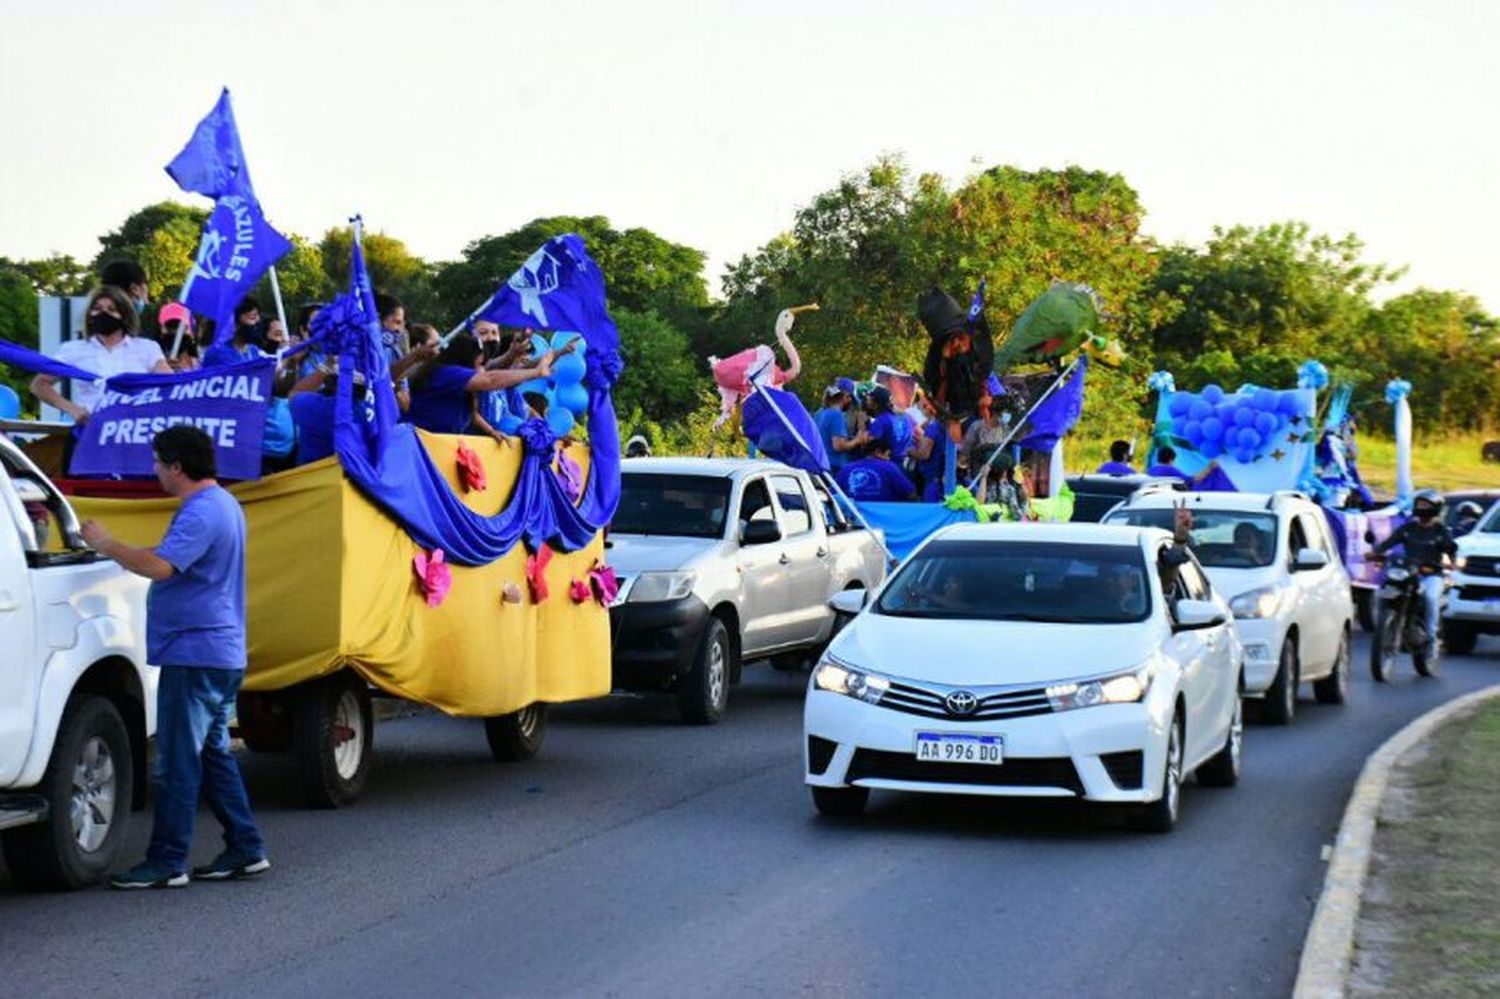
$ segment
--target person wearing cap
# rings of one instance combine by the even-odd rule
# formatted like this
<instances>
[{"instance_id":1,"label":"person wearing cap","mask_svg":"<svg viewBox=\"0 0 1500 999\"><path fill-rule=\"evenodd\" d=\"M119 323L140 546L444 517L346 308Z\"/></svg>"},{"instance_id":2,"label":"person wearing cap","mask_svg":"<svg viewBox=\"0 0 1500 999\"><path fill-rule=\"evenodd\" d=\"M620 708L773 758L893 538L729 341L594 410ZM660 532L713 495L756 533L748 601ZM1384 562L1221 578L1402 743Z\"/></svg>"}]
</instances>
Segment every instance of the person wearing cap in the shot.
<instances>
[{"instance_id":1,"label":"person wearing cap","mask_svg":"<svg viewBox=\"0 0 1500 999\"><path fill-rule=\"evenodd\" d=\"M185 306L177 302L169 302L160 308L157 316L158 342L173 372L194 371L199 365L199 357L191 313Z\"/></svg>"},{"instance_id":2,"label":"person wearing cap","mask_svg":"<svg viewBox=\"0 0 1500 999\"><path fill-rule=\"evenodd\" d=\"M837 472L849 461L849 453L855 450L857 445L848 425L847 413L852 403L854 392L854 383L848 377L839 377L824 390L823 405L815 414L814 419L825 448L832 471Z\"/></svg>"},{"instance_id":3,"label":"person wearing cap","mask_svg":"<svg viewBox=\"0 0 1500 999\"><path fill-rule=\"evenodd\" d=\"M891 458L896 462L903 461L912 439L912 430L910 421L904 415L893 410L891 393L885 386L877 385L866 396L865 409L870 418L868 426L863 435L863 444L883 439L891 453Z\"/></svg>"},{"instance_id":4,"label":"person wearing cap","mask_svg":"<svg viewBox=\"0 0 1500 999\"><path fill-rule=\"evenodd\" d=\"M639 434L635 434L626 443L624 456L628 458L649 457L651 453L650 445L646 438Z\"/></svg>"}]
</instances>

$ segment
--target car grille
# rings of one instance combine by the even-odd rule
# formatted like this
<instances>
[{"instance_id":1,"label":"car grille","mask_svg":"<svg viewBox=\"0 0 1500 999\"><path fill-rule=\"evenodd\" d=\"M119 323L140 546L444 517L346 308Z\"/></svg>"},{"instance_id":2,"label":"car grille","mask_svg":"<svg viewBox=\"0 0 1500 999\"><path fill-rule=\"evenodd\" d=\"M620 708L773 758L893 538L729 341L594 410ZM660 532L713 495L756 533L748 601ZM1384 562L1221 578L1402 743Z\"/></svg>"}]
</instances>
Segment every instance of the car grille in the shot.
<instances>
[{"instance_id":1,"label":"car grille","mask_svg":"<svg viewBox=\"0 0 1500 999\"><path fill-rule=\"evenodd\" d=\"M1479 601L1500 599L1500 587L1494 586L1470 586L1462 586L1459 590L1459 599L1470 601Z\"/></svg>"},{"instance_id":2,"label":"car grille","mask_svg":"<svg viewBox=\"0 0 1500 999\"><path fill-rule=\"evenodd\" d=\"M889 688L879 702L880 706L911 714L933 718L975 721L1017 718L1051 713L1052 709L1044 688L1008 689L985 693L986 688L928 687L901 681L891 681ZM976 696L977 704L972 712L960 715L948 711L945 705L945 696L955 690L968 690Z\"/></svg>"},{"instance_id":3,"label":"car grille","mask_svg":"<svg viewBox=\"0 0 1500 999\"><path fill-rule=\"evenodd\" d=\"M1500 560L1494 557L1472 556L1467 559L1463 571L1467 574L1475 576L1500 577Z\"/></svg>"},{"instance_id":4,"label":"car grille","mask_svg":"<svg viewBox=\"0 0 1500 999\"><path fill-rule=\"evenodd\" d=\"M1083 794L1083 785L1070 758L1012 758L999 765L966 764L920 761L912 754L860 749L855 752L845 778L846 782L853 783L862 779L874 779L944 784L1055 788L1067 790L1079 795Z\"/></svg>"},{"instance_id":5,"label":"car grille","mask_svg":"<svg viewBox=\"0 0 1500 999\"><path fill-rule=\"evenodd\" d=\"M1122 790L1138 790L1143 786L1144 764L1144 753L1140 751L1128 751L1101 755L1100 760L1116 787Z\"/></svg>"}]
</instances>

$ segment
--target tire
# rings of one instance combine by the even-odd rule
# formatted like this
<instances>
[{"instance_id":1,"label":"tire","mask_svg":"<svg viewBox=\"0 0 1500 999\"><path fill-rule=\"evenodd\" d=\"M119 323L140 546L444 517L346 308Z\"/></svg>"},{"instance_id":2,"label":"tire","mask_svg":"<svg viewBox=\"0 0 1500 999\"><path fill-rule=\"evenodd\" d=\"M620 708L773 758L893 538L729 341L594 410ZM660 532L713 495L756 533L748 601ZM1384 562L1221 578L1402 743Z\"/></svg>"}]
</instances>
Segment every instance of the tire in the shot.
<instances>
[{"instance_id":1,"label":"tire","mask_svg":"<svg viewBox=\"0 0 1500 999\"><path fill-rule=\"evenodd\" d=\"M678 681L677 690L679 709L683 721L692 724L713 724L721 719L727 707L729 681L734 672L732 664L733 648L727 629L719 618L710 618L699 647L692 670Z\"/></svg>"},{"instance_id":2,"label":"tire","mask_svg":"<svg viewBox=\"0 0 1500 999\"><path fill-rule=\"evenodd\" d=\"M1354 588L1354 600L1358 624L1362 631L1368 634L1372 634L1376 632L1377 623L1375 606L1377 601L1377 592L1361 588Z\"/></svg>"},{"instance_id":3,"label":"tire","mask_svg":"<svg viewBox=\"0 0 1500 999\"><path fill-rule=\"evenodd\" d=\"M1400 649L1400 625L1399 616L1382 603L1377 614L1377 626L1372 639L1370 665L1372 678L1378 683L1388 682L1394 670L1395 661Z\"/></svg>"},{"instance_id":4,"label":"tire","mask_svg":"<svg viewBox=\"0 0 1500 999\"><path fill-rule=\"evenodd\" d=\"M491 752L495 760L503 762L520 762L534 758L538 753L544 740L547 728L548 706L540 701L509 714L485 719L485 732Z\"/></svg>"},{"instance_id":5,"label":"tire","mask_svg":"<svg viewBox=\"0 0 1500 999\"><path fill-rule=\"evenodd\" d=\"M1197 769L1196 774L1199 783L1206 786L1227 788L1237 785L1240 773L1244 717L1243 698L1237 695L1230 727L1225 743L1221 750Z\"/></svg>"},{"instance_id":6,"label":"tire","mask_svg":"<svg viewBox=\"0 0 1500 999\"><path fill-rule=\"evenodd\" d=\"M815 807L820 814L835 818L853 818L862 814L867 804L869 796L869 789L862 787L829 787L811 786L810 790Z\"/></svg>"},{"instance_id":7,"label":"tire","mask_svg":"<svg viewBox=\"0 0 1500 999\"><path fill-rule=\"evenodd\" d=\"M1478 631L1473 625L1463 622L1450 620L1443 622L1443 644L1446 651L1454 655L1467 656L1474 652L1478 638Z\"/></svg>"},{"instance_id":8,"label":"tire","mask_svg":"<svg viewBox=\"0 0 1500 999\"><path fill-rule=\"evenodd\" d=\"M1440 649L1429 647L1420 653L1414 652L1412 656L1414 668L1419 676L1426 678L1436 677L1440 673L1441 657Z\"/></svg>"},{"instance_id":9,"label":"tire","mask_svg":"<svg viewBox=\"0 0 1500 999\"><path fill-rule=\"evenodd\" d=\"M63 715L51 758L38 789L48 802L48 815L43 821L4 832L0 839L11 876L18 883L29 888L75 889L101 882L116 866L125 839L134 789L134 765L128 732L116 706L104 697L85 695L75 698Z\"/></svg>"},{"instance_id":10,"label":"tire","mask_svg":"<svg viewBox=\"0 0 1500 999\"><path fill-rule=\"evenodd\" d=\"M1141 830L1158 833L1169 833L1175 828L1180 812L1180 795L1183 776L1184 734L1184 720L1180 709L1174 714L1162 776L1162 794L1157 800L1137 808L1135 815L1135 826Z\"/></svg>"},{"instance_id":11,"label":"tire","mask_svg":"<svg viewBox=\"0 0 1500 999\"><path fill-rule=\"evenodd\" d=\"M1277 674L1267 691L1262 706L1262 715L1267 722L1276 725L1287 725L1295 718L1299 677L1296 648L1291 637L1287 637L1282 647Z\"/></svg>"},{"instance_id":12,"label":"tire","mask_svg":"<svg viewBox=\"0 0 1500 999\"><path fill-rule=\"evenodd\" d=\"M1350 660L1350 634L1347 628L1343 632L1333 670L1329 675L1313 682L1313 691L1318 703L1328 705L1341 705L1346 703Z\"/></svg>"},{"instance_id":13,"label":"tire","mask_svg":"<svg viewBox=\"0 0 1500 999\"><path fill-rule=\"evenodd\" d=\"M295 692L294 725L294 750L303 799L308 806L323 808L343 807L355 801L368 779L373 761L373 716L368 685L354 673L346 671L306 684Z\"/></svg>"}]
</instances>

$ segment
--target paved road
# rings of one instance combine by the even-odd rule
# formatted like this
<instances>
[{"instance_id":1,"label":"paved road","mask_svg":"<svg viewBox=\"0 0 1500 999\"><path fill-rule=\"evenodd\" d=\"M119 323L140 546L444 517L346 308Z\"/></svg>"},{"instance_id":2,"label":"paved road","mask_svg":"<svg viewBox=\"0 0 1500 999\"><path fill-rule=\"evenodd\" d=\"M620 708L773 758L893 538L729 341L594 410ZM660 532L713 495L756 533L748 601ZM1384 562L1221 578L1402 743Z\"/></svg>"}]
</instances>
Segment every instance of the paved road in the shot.
<instances>
[{"instance_id":1,"label":"paved road","mask_svg":"<svg viewBox=\"0 0 1500 999\"><path fill-rule=\"evenodd\" d=\"M1398 683L1380 690L1358 673L1346 708L1323 708L1305 699L1292 729L1250 728L1243 781L1237 790L1187 789L1180 829L1168 838L1137 834L1078 806L1043 807L993 801L876 794L866 820L846 826L816 818L799 780L800 678L750 669L727 722L710 730L678 727L665 703L614 698L557 712L542 759L519 767L491 763L478 724L425 715L384 723L377 733L382 765L358 806L339 812L305 812L289 797L289 768L276 758L250 758L247 776L278 867L262 880L152 893L21 894L0 870L0 995L224 994L785 995L1285 995L1324 870L1321 857L1364 756L1411 717L1445 699L1500 679L1499 644L1470 659L1448 659L1439 681L1416 681L1407 665ZM194 850L199 861L215 853L215 835ZM135 847L143 850L148 822L138 822Z\"/></svg>"}]
</instances>

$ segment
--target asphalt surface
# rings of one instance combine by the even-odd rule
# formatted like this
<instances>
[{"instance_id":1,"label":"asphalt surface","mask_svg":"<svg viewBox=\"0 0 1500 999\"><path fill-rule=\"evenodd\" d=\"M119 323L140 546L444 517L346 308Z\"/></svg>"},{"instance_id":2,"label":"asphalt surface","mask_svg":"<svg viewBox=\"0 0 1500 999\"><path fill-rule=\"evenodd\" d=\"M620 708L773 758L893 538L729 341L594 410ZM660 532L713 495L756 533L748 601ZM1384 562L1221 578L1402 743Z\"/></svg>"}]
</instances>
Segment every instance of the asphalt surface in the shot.
<instances>
[{"instance_id":1,"label":"asphalt surface","mask_svg":"<svg viewBox=\"0 0 1500 999\"><path fill-rule=\"evenodd\" d=\"M1128 831L1112 815L1081 807L876 793L864 820L841 824L816 817L800 778L802 677L749 667L723 724L707 729L678 726L668 702L618 698L556 710L541 759L520 766L491 763L479 723L424 715L378 725L379 768L358 805L338 812L303 811L294 801L289 763L277 757L247 757L247 781L277 866L260 880L139 893L22 894L0 867L0 995L156 994L569 995L1287 995L1325 868L1322 859L1364 757L1408 720L1448 698L1500 680L1500 644L1482 644L1476 657L1446 659L1439 680L1417 680L1404 659L1396 683L1378 689L1368 678L1361 638L1349 705L1320 707L1306 690L1292 728L1249 727L1242 784L1234 790L1187 787L1179 830L1166 837ZM204 811L194 861L208 860L219 847L216 824ZM145 849L150 817L137 813L130 860Z\"/></svg>"}]
</instances>

